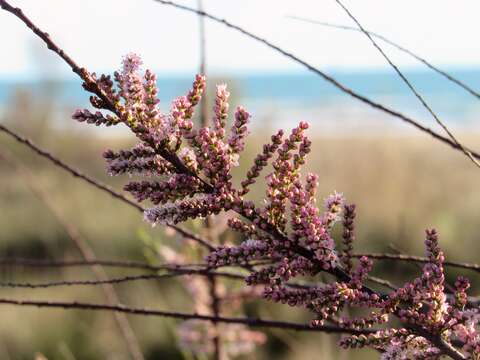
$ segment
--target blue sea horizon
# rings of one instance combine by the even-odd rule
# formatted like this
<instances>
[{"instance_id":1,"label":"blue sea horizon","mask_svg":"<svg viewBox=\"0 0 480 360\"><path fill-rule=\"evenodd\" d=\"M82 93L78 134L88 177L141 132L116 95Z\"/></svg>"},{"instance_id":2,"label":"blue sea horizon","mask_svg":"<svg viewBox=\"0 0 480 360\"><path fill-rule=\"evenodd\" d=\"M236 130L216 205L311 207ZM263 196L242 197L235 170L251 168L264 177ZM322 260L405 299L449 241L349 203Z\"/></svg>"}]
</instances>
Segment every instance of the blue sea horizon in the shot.
<instances>
[{"instance_id":1,"label":"blue sea horizon","mask_svg":"<svg viewBox=\"0 0 480 360\"><path fill-rule=\"evenodd\" d=\"M275 119L275 123L291 125L299 120L320 117L326 122L331 121L347 123L356 117L364 121L365 117L380 118L386 116L343 93L313 73L301 72L297 73L243 73L209 76L210 85L217 83L228 83L232 95L233 105L242 104L257 118ZM428 70L415 69L404 71L407 77L436 112L451 126L466 128L476 127L480 113L480 100L438 74ZM428 125L433 124L430 116L396 74L389 70L337 71L328 73L346 86L373 100L422 120ZM89 94L84 91L79 80L52 80L0 78L0 109L5 109L20 89L40 98L54 97L53 105L63 109L88 106ZM168 74L159 72L158 85L160 90L161 108L167 111L171 100L186 93L191 85L194 75L180 74ZM450 69L449 73L480 93L480 67L467 69Z\"/></svg>"}]
</instances>

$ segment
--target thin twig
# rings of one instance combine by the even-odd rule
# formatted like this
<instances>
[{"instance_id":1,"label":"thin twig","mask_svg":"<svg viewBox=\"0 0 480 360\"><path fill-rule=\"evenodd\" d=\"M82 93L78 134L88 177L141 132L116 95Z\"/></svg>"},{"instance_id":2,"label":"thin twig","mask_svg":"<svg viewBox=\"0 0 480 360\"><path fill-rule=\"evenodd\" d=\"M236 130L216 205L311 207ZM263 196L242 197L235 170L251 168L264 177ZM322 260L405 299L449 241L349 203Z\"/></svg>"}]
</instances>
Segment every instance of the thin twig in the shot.
<instances>
[{"instance_id":1,"label":"thin twig","mask_svg":"<svg viewBox=\"0 0 480 360\"><path fill-rule=\"evenodd\" d=\"M184 265L168 264L153 265L142 262L114 260L98 260L94 261L74 260L68 260L64 261L21 258L0 258L0 266L42 267L48 268L51 267L78 267L96 265L101 265L105 267L124 268L155 271L164 270L190 269L196 267L206 269L208 264L188 264ZM365 256L376 260L399 261L409 262L428 263L429 261L426 257L403 254L379 253L354 253L351 257L359 258ZM480 272L480 264L449 261L445 261L443 265L447 266L460 268L477 272Z\"/></svg>"},{"instance_id":2,"label":"thin twig","mask_svg":"<svg viewBox=\"0 0 480 360\"><path fill-rule=\"evenodd\" d=\"M441 127L450 138L457 146L476 166L480 168L480 163L472 156L471 152L466 149L457 139L454 135L428 104L425 100L400 70L391 60L373 38L368 31L366 31L358 20L340 0L335 0L336 2L345 12L357 25L362 32L363 32L373 45L376 48L398 75L424 107Z\"/></svg>"},{"instance_id":3,"label":"thin twig","mask_svg":"<svg viewBox=\"0 0 480 360\"><path fill-rule=\"evenodd\" d=\"M0 282L0 288L21 288L36 289L67 286L95 286L107 284L118 284L128 282L133 282L143 280L158 280L179 277L177 276L200 275L211 277L223 277L231 279L237 279L244 280L244 276L238 274L197 269L179 269L163 274L150 274L134 275L98 280L66 280L38 283L33 283L25 282L21 283L15 282Z\"/></svg>"},{"instance_id":4,"label":"thin twig","mask_svg":"<svg viewBox=\"0 0 480 360\"><path fill-rule=\"evenodd\" d=\"M42 288L62 286L87 285L99 285L103 283L110 283L112 284L142 280L155 280L175 277L187 275L201 275L214 278L221 277L236 280L245 280L245 275L239 273L215 271L204 265L202 267L194 268L200 264L187 265L183 266L169 265L155 267L147 264L144 265L135 263L132 267L148 270L163 271L169 271L165 274L149 274L133 275L105 280L106 281L79 280L67 281L67 280L43 283L30 283L0 282L0 287L21 288ZM35 266L45 267L91 265L96 265L100 264L104 266L124 267L121 263L117 262L112 263L103 261L81 262L77 261L69 262L56 262L34 261L23 259L0 259L0 266L4 265ZM288 287L308 289L314 286L319 286L319 283L312 284L297 282L290 282L286 284ZM394 290L397 288L386 280L375 277L369 277L369 280ZM131 263L127 262L125 267L130 268Z\"/></svg>"},{"instance_id":5,"label":"thin twig","mask_svg":"<svg viewBox=\"0 0 480 360\"><path fill-rule=\"evenodd\" d=\"M96 94L102 101L106 108L115 113L115 107L103 90L99 86L94 77L84 68L80 66L62 49L51 39L50 35L39 28L26 16L20 8L13 7L6 0L0 0L0 7L4 10L10 12L18 18L42 40L46 44L48 49L54 52L58 55L67 63L74 73L78 75L84 82L83 86L88 91ZM81 178L93 185L128 203L143 212L144 210L141 206L119 194L105 185L77 171L66 164L56 159L47 152L42 153L41 149L30 146L34 144L30 141L17 135L1 124L0 129L12 136L18 141L22 142L36 151L37 153L46 157L57 165L72 173L73 175ZM212 250L215 250L212 246L202 239L172 224L166 224L170 227L178 232L185 237L187 237ZM167 156L167 159L183 170L188 170L183 164L179 162L177 157Z\"/></svg>"},{"instance_id":6,"label":"thin twig","mask_svg":"<svg viewBox=\"0 0 480 360\"><path fill-rule=\"evenodd\" d=\"M390 281L373 276L368 276L367 279L375 283L383 286L389 288L389 289L394 291L398 289L395 285L393 285Z\"/></svg>"},{"instance_id":7,"label":"thin twig","mask_svg":"<svg viewBox=\"0 0 480 360\"><path fill-rule=\"evenodd\" d=\"M20 135L8 128L4 124L0 124L0 131L5 133L20 143L25 145L39 155L47 159L58 167L66 171L72 175L85 181L100 190L109 194L113 197L133 207L142 212L145 210L140 205L117 192L107 185L100 182L83 173L79 170L69 165L52 154L38 146L29 139Z\"/></svg>"},{"instance_id":8,"label":"thin twig","mask_svg":"<svg viewBox=\"0 0 480 360\"><path fill-rule=\"evenodd\" d=\"M66 62L74 73L84 80L84 88L89 91L95 92L108 108L112 111L114 110L114 106L108 99L108 97L105 93L99 86L94 77L84 68L78 65L64 50L57 46L48 33L45 32L38 28L23 12L20 8L14 7L4 0L0 0L0 7L4 10L10 12L18 18L46 44L48 49L54 52Z\"/></svg>"},{"instance_id":9,"label":"thin twig","mask_svg":"<svg viewBox=\"0 0 480 360\"><path fill-rule=\"evenodd\" d=\"M64 229L82 256L85 260L96 261L96 256L92 248L88 243L80 234L77 228L67 221L62 212L58 210L50 198L38 185L33 178L30 172L24 166L17 162L13 162L10 158L8 160L24 178L32 191L46 206ZM125 314L115 312L114 316L118 327L123 337L129 352L133 360L145 360L137 338ZM111 305L120 304L120 300L113 286L109 281L108 275L103 267L99 265L92 265L91 268L102 288L107 301ZM5 157L5 154L1 154L0 157ZM1 287L5 284L0 284Z\"/></svg>"},{"instance_id":10,"label":"thin twig","mask_svg":"<svg viewBox=\"0 0 480 360\"><path fill-rule=\"evenodd\" d=\"M221 312L220 310L221 304L219 297L217 293L217 277L210 275L207 277L209 285L209 291L211 302L210 307L211 305L212 314L217 317L220 316ZM216 321L213 322L215 333L213 338L214 352L213 356L215 360L222 360L222 355L221 336L220 329Z\"/></svg>"},{"instance_id":11,"label":"thin twig","mask_svg":"<svg viewBox=\"0 0 480 360\"><path fill-rule=\"evenodd\" d=\"M57 267L77 267L99 265L106 267L121 268L156 271L163 270L175 270L185 268L201 267L206 268L206 264L185 264L187 265L167 264L153 265L142 262L119 260L103 260L97 259L93 261L79 260L66 260L64 261L54 260L32 259L22 258L0 258L0 266L38 267L42 268Z\"/></svg>"},{"instance_id":12,"label":"thin twig","mask_svg":"<svg viewBox=\"0 0 480 360\"><path fill-rule=\"evenodd\" d=\"M185 268L195 268L193 267L207 268L207 264L188 264L184 265L168 264L152 265L147 263L132 261L110 260L98 260L94 261L74 260L59 261L57 260L48 260L21 258L0 258L0 266L44 267L46 268L53 267L76 267L96 265L101 265L106 267L125 268L156 271L163 270L173 270ZM354 253L351 257L359 258L365 256L376 260L399 261L409 262L428 263L429 261L426 257L403 254L379 253ZM445 261L443 265L447 266L460 268L477 272L480 272L480 264L449 261Z\"/></svg>"},{"instance_id":13,"label":"thin twig","mask_svg":"<svg viewBox=\"0 0 480 360\"><path fill-rule=\"evenodd\" d=\"M123 305L113 305L91 303L75 302L45 301L23 300L0 298L0 304L20 306L29 306L47 308L56 308L101 311L116 311L136 315L165 317L183 320L195 319L213 322L213 321L234 324L243 324L250 327L273 328L279 328L287 330L304 331L310 332L343 333L359 335L360 334L370 334L379 331L374 329L363 329L361 330L349 329L328 325L314 327L304 324L262 319L258 318L218 317L207 315L203 315L192 313L187 313L157 310L144 308L130 307Z\"/></svg>"},{"instance_id":14,"label":"thin twig","mask_svg":"<svg viewBox=\"0 0 480 360\"><path fill-rule=\"evenodd\" d=\"M19 306L27 306L31 307L72 309L98 311L116 311L136 315L165 317L186 320L194 319L234 324L243 324L250 327L271 328L279 328L287 330L333 333L345 333L357 335L374 333L379 330L373 329L360 329L362 330L348 329L331 325L327 325L316 327L312 327L308 325L281 321L265 320L257 318L245 318L219 317L187 313L165 311L141 308L129 307L122 305L108 305L91 303L47 301L23 300L0 298L0 304ZM443 340L439 340L443 343L434 342L436 345L450 349L446 353L455 359L466 359L460 354L449 344ZM426 333L421 335L428 339L432 338Z\"/></svg>"},{"instance_id":15,"label":"thin twig","mask_svg":"<svg viewBox=\"0 0 480 360\"><path fill-rule=\"evenodd\" d=\"M158 3L170 6L202 16L221 24L229 28L239 32L261 43L304 67L315 74L321 77L326 81L330 83L341 91L362 102L378 110L382 111L407 123L413 126L419 130L448 145L455 149L463 151L455 142L448 138L421 124L412 118L405 115L396 110L376 102L365 96L354 91L341 83L331 76L296 56L265 39L258 36L224 19L222 19L204 11L202 11L170 1L160 0L152 0ZM467 148L466 150L470 152L475 159L480 159L480 154Z\"/></svg>"},{"instance_id":16,"label":"thin twig","mask_svg":"<svg viewBox=\"0 0 480 360\"><path fill-rule=\"evenodd\" d=\"M113 197L133 207L143 213L144 208L135 202L129 199L123 195L117 192L107 185L100 182L83 173L79 170L67 164L49 152L41 148L35 144L29 139L20 135L8 128L4 124L0 124L0 131L5 133L13 138L20 143L25 145L41 156L47 159L58 167L66 171L75 177L76 177L85 181L96 188L109 194ZM211 250L216 249L205 240L173 224L167 224L167 226L173 229L184 237L190 239Z\"/></svg>"},{"instance_id":17,"label":"thin twig","mask_svg":"<svg viewBox=\"0 0 480 360\"><path fill-rule=\"evenodd\" d=\"M455 294L455 290L453 286L448 283L449 282L445 280L444 285L446 292L447 297L452 294ZM398 247L398 246L392 243L390 243L389 246L390 249L394 251L398 254L402 254L402 252ZM422 272L423 270L421 264L417 262L413 262L412 264L418 271ZM471 301L467 302L471 305Z\"/></svg>"},{"instance_id":18,"label":"thin twig","mask_svg":"<svg viewBox=\"0 0 480 360\"><path fill-rule=\"evenodd\" d=\"M368 30L366 30L371 36L376 38L409 55L425 65L432 70L443 76L445 78L461 87L475 97L480 99L480 93L473 89L468 85L456 78L450 74L434 65L429 61L408 49L401 45L393 41L381 34ZM286 16L289 18L322 26L350 31L353 31L362 33L361 29L354 27L345 25L326 22L319 21L302 17L294 16Z\"/></svg>"},{"instance_id":19,"label":"thin twig","mask_svg":"<svg viewBox=\"0 0 480 360\"><path fill-rule=\"evenodd\" d=\"M206 68L206 44L205 21L204 17L198 17L199 25L199 50L200 56L199 73L207 77ZM213 316L220 316L220 303L217 292L217 281L215 276L208 276L207 279L209 288L209 292L211 303L210 305ZM214 349L213 354L213 360L222 360L222 354L221 337L219 329L216 322L213 322L214 331L214 335L212 340ZM200 127L209 127L207 91L205 90L202 96L200 104ZM212 241L211 220L208 215L205 219L205 228L206 236L211 243ZM203 0L197 0L197 6L199 11L203 11Z\"/></svg>"},{"instance_id":20,"label":"thin twig","mask_svg":"<svg viewBox=\"0 0 480 360\"><path fill-rule=\"evenodd\" d=\"M418 256L412 255L401 254L379 253L356 253L351 256L358 258L364 256L368 257L372 259L383 260L403 261L410 262L427 263L430 261L425 257ZM478 272L480 272L480 264L469 263L450 261L446 261L442 264L448 266L466 269Z\"/></svg>"},{"instance_id":21,"label":"thin twig","mask_svg":"<svg viewBox=\"0 0 480 360\"><path fill-rule=\"evenodd\" d=\"M52 260L34 259L22 258L0 258L0 266L11 266L34 267L73 267L97 265L101 265L105 267L121 268L125 268L155 271L164 270L193 269L191 268L203 269L207 269L208 265L204 263L178 264L172 263L153 265L143 262L119 260L97 260L93 261L77 260L66 260L64 261ZM264 265L266 264L263 262L251 262L249 266ZM227 267L232 267L232 265L228 265Z\"/></svg>"}]
</instances>

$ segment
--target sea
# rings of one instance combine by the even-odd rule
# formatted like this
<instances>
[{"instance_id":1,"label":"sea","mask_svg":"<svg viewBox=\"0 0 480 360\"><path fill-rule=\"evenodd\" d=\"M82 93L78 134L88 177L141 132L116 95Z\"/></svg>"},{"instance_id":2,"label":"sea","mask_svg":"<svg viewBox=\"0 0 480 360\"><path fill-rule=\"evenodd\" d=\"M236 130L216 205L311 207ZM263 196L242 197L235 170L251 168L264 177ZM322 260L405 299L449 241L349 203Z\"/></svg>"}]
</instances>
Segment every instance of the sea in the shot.
<instances>
[{"instance_id":1,"label":"sea","mask_svg":"<svg viewBox=\"0 0 480 360\"><path fill-rule=\"evenodd\" d=\"M283 73L254 73L216 74L209 76L209 93L213 96L215 84L226 83L231 93L231 110L238 105L244 106L252 115L252 127L292 127L302 119L317 125L319 130L332 134L345 133L372 134L376 132L407 132L411 130L410 126L363 103L338 89L312 72ZM462 130L480 130L480 99L432 70L412 69L404 72L405 75L430 106L449 127ZM388 70L372 70L332 71L328 73L345 86L370 99L413 118L425 125L434 128L438 126L430 115L395 72ZM82 89L80 81L75 79L61 80L0 78L0 118L7 113L9 107L14 106L15 98L19 93L28 94L37 101L44 99L57 109L58 121L64 121L65 111L71 111L76 108L89 107L88 102L89 95ZM172 74L160 73L157 81L162 111L168 111L170 102L178 96L185 95L191 85L194 74ZM480 68L446 69L449 74L480 93Z\"/></svg>"}]
</instances>

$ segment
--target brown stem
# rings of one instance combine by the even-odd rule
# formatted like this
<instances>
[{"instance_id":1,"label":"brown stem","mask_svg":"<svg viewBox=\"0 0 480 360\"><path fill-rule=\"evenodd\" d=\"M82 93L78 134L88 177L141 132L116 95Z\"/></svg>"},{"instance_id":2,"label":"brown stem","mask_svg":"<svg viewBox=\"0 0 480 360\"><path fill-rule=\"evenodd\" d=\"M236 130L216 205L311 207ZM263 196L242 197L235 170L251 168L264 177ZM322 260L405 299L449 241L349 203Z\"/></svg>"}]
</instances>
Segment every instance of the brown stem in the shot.
<instances>
[{"instance_id":1,"label":"brown stem","mask_svg":"<svg viewBox=\"0 0 480 360\"><path fill-rule=\"evenodd\" d=\"M210 290L211 306L213 315L217 317L220 316L220 303L219 298L217 292L217 280L215 276L208 276ZM213 320L213 324L215 328L215 334L213 340L214 348L214 352L213 356L215 360L221 360L222 356L221 341L220 329L217 322Z\"/></svg>"},{"instance_id":2,"label":"brown stem","mask_svg":"<svg viewBox=\"0 0 480 360\"><path fill-rule=\"evenodd\" d=\"M109 194L115 198L133 207L143 213L144 209L143 207L117 192L107 185L100 182L83 173L79 170L67 164L54 155L34 144L31 140L16 133L2 124L0 124L0 131L5 133L13 138L20 143L24 144L39 155L47 159L58 167L66 171L72 175ZM215 248L205 240L173 224L167 224L167 226L173 229L184 237L192 240L211 250Z\"/></svg>"},{"instance_id":3,"label":"brown stem","mask_svg":"<svg viewBox=\"0 0 480 360\"><path fill-rule=\"evenodd\" d=\"M391 60L368 32L363 27L357 19L345 5L339 0L335 0L339 5L346 13L357 25L362 32L363 32L373 45L380 53L384 57L388 63L395 71L401 79L407 86L422 105L430 114L434 119L442 128L445 132L455 144L476 166L480 168L480 164L472 155L457 139L454 135L428 104L425 100L411 83L395 64Z\"/></svg>"},{"instance_id":4,"label":"brown stem","mask_svg":"<svg viewBox=\"0 0 480 360\"><path fill-rule=\"evenodd\" d=\"M210 271L207 269L177 269L164 274L149 274L135 275L113 278L103 278L96 280L65 280L40 283L33 283L25 282L21 283L11 282L0 282L0 288L20 288L35 289L68 286L89 286L121 284L121 283L145 280L159 280L178 277L180 276L201 275L213 279L217 277L223 277L233 279L244 280L245 277L239 274ZM114 304L120 303L120 301L116 301Z\"/></svg>"},{"instance_id":5,"label":"brown stem","mask_svg":"<svg viewBox=\"0 0 480 360\"><path fill-rule=\"evenodd\" d=\"M207 75L206 70L206 45L205 22L203 17L199 17L199 48L200 58L199 73L205 76ZM212 315L216 316L220 316L220 303L217 292L217 281L215 276L207 276L210 293ZM217 322L213 322L214 331L213 344L214 351L213 354L213 360L222 360L222 353L220 329ZM206 127L209 125L208 110L207 91L205 90L201 98L200 107L200 127ZM206 235L211 244L214 239L212 239L211 222L209 217L207 216L205 220L205 225ZM199 11L203 11L203 0L197 0L197 6Z\"/></svg>"},{"instance_id":6,"label":"brown stem","mask_svg":"<svg viewBox=\"0 0 480 360\"><path fill-rule=\"evenodd\" d=\"M351 329L347 329L335 326L326 325L314 328L304 324L262 319L258 318L248 318L216 316L157 310L144 308L130 307L123 305L114 305L78 302L45 301L9 299L10 298L0 298L0 304L8 304L18 306L29 306L45 308L56 308L85 310L102 311L113 311L126 313L134 315L152 316L172 318L183 320L195 319L213 322L213 321L232 324L243 324L250 327L271 328L279 328L289 330L312 332L341 333L357 335L364 334L371 334L379 330L377 329L365 329L359 330Z\"/></svg>"},{"instance_id":7,"label":"brown stem","mask_svg":"<svg viewBox=\"0 0 480 360\"><path fill-rule=\"evenodd\" d=\"M460 80L443 70L434 65L429 61L403 46L391 40L385 36L381 34L368 30L366 30L371 36L381 40L386 43L399 50L409 55L425 65L432 70L443 76L445 78L461 87L472 95L478 99L480 99L480 93L473 89L469 86ZM344 25L314 20L296 16L286 16L289 18L302 21L327 27L332 28L340 29L349 31L362 32L362 30L357 27L348 26Z\"/></svg>"},{"instance_id":8,"label":"brown stem","mask_svg":"<svg viewBox=\"0 0 480 360\"><path fill-rule=\"evenodd\" d=\"M357 253L352 255L352 257L359 258L363 256L368 257L372 259L383 260L401 261L410 262L427 263L430 261L425 257L417 256L413 255L401 254L379 253ZM473 263L469 263L450 261L445 261L444 264L446 266L461 268L474 271L476 272L480 272L480 265Z\"/></svg>"},{"instance_id":9,"label":"brown stem","mask_svg":"<svg viewBox=\"0 0 480 360\"><path fill-rule=\"evenodd\" d=\"M181 264L183 265L169 264L153 265L146 263L134 261L116 260L95 260L91 261L81 260L66 260L64 261L52 260L34 259L20 258L0 258L0 266L38 267L40 268L55 267L76 267L83 266L100 265L104 267L122 268L126 268L142 270L158 271L159 270L174 270L197 267L206 268L206 264Z\"/></svg>"}]
</instances>

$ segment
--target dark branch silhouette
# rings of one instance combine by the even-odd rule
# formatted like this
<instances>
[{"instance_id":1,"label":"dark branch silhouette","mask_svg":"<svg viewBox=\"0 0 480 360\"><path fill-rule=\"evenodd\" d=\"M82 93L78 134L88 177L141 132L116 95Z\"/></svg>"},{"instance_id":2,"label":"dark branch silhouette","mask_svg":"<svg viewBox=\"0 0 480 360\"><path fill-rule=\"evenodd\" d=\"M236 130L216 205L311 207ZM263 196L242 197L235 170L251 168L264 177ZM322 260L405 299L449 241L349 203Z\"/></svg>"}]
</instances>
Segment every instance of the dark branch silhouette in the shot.
<instances>
[{"instance_id":1,"label":"dark branch silhouette","mask_svg":"<svg viewBox=\"0 0 480 360\"><path fill-rule=\"evenodd\" d=\"M401 79L407 86L422 105L430 114L434 119L442 128L445 132L450 138L457 146L476 166L480 168L480 163L472 156L471 152L466 149L457 139L454 135L428 104L425 100L406 77L400 70L391 60L386 54L383 50L375 41L370 34L366 31L358 20L340 0L335 0L351 19L356 23L359 28L366 36L370 40L373 45L380 53L384 57L388 63L395 71Z\"/></svg>"},{"instance_id":2,"label":"dark branch silhouette","mask_svg":"<svg viewBox=\"0 0 480 360\"><path fill-rule=\"evenodd\" d=\"M434 65L429 61L396 42L393 41L381 34L365 29L366 32L373 37L376 38L409 55L425 65L429 68L462 88L478 99L480 100L480 93L473 89L471 87L452 75ZM297 20L327 27L362 33L362 30L356 27L326 22L291 15L286 17Z\"/></svg>"},{"instance_id":3,"label":"dark branch silhouette","mask_svg":"<svg viewBox=\"0 0 480 360\"><path fill-rule=\"evenodd\" d=\"M47 159L58 167L66 171L75 177L85 181L96 188L109 194L115 198L133 207L142 213L145 209L135 202L134 202L123 195L117 192L107 185L100 182L101 181L96 180L67 164L49 152L41 148L35 144L29 139L20 135L8 128L4 124L0 124L0 131L5 133L20 143L25 145L41 156ZM167 226L173 229L184 237L192 240L211 250L215 248L205 240L173 224L168 224Z\"/></svg>"},{"instance_id":4,"label":"dark branch silhouette","mask_svg":"<svg viewBox=\"0 0 480 360\"><path fill-rule=\"evenodd\" d=\"M347 329L335 326L329 325L314 328L308 325L281 321L267 320L256 318L220 317L190 313L175 312L133 307L129 307L122 305L115 306L102 304L77 302L44 301L26 300L20 300L4 298L0 298L0 304L9 305L45 308L59 308L71 310L114 311L135 315L152 316L172 318L183 320L195 319L200 320L233 324L243 324L255 328L274 328L288 330L314 332L359 334L371 334L377 330L371 329L356 330L354 329Z\"/></svg>"},{"instance_id":5,"label":"dark branch silhouette","mask_svg":"<svg viewBox=\"0 0 480 360\"><path fill-rule=\"evenodd\" d=\"M0 258L0 266L37 267L41 268L58 267L78 267L96 265L100 265L106 267L145 270L156 271L163 270L194 269L207 269L208 265L204 263L190 264L183 264L167 263L158 265L154 265L142 262L121 260L70 260L61 261L57 260L30 259L24 258ZM269 264L271 262L261 261L253 261L248 264L252 266Z\"/></svg>"},{"instance_id":6,"label":"dark branch silhouette","mask_svg":"<svg viewBox=\"0 0 480 360\"><path fill-rule=\"evenodd\" d=\"M113 278L102 280L67 280L38 283L33 283L25 282L21 283L13 282L0 282L0 288L24 288L33 289L57 287L68 286L94 286L106 284L117 284L142 280L158 280L177 277L180 276L197 275L221 277L239 280L244 280L244 276L237 274L205 270L197 269L177 269L165 274L149 274L135 275Z\"/></svg>"}]
</instances>

